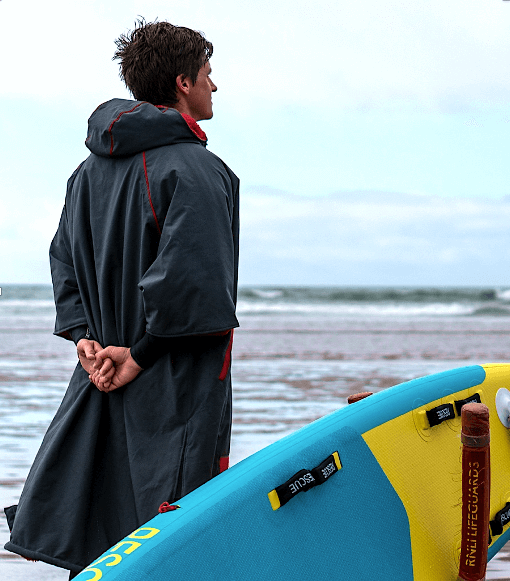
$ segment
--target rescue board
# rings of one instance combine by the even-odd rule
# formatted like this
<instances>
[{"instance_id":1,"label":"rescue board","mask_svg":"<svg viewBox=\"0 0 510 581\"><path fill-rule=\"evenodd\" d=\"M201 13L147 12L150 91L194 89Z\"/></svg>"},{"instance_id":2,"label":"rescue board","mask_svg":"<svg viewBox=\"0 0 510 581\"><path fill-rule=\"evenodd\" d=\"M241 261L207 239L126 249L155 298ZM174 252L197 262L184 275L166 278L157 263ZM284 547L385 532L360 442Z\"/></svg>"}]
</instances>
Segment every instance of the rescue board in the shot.
<instances>
[{"instance_id":1,"label":"rescue board","mask_svg":"<svg viewBox=\"0 0 510 581\"><path fill-rule=\"evenodd\" d=\"M222 581L331 579L359 581L456 581L459 569L462 513L461 427L460 412L463 403L476 401L487 405L490 415L491 487L490 506L491 532L487 559L492 558L510 537L510 364L493 364L460 368L409 381L370 396L322 418L250 456L186 496L121 541L81 572L77 581L165 581L169 579Z\"/></svg>"}]
</instances>

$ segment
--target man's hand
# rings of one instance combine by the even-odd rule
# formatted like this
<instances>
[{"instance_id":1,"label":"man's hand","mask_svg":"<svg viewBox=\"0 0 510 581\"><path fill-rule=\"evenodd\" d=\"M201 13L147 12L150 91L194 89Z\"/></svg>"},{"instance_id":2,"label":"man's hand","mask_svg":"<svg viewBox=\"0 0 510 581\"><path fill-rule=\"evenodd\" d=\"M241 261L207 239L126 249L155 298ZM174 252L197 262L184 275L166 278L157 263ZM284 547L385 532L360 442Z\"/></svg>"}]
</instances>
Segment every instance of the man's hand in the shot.
<instances>
[{"instance_id":1,"label":"man's hand","mask_svg":"<svg viewBox=\"0 0 510 581\"><path fill-rule=\"evenodd\" d=\"M143 370L134 360L131 356L129 348L110 346L95 353L94 373L91 374L91 379L101 391L109 392L125 385L131 381ZM109 384L105 388L105 383ZM101 390L100 384L103 388Z\"/></svg>"},{"instance_id":2,"label":"man's hand","mask_svg":"<svg viewBox=\"0 0 510 581\"><path fill-rule=\"evenodd\" d=\"M79 360L83 368L89 374L89 378L92 382L92 376L95 372L96 354L104 348L96 341L83 338L77 344L77 352ZM95 382L96 387L102 391L107 391L107 389L110 385L111 379L115 371L110 360L111 366L105 370L105 373L99 378L97 383Z\"/></svg>"}]
</instances>

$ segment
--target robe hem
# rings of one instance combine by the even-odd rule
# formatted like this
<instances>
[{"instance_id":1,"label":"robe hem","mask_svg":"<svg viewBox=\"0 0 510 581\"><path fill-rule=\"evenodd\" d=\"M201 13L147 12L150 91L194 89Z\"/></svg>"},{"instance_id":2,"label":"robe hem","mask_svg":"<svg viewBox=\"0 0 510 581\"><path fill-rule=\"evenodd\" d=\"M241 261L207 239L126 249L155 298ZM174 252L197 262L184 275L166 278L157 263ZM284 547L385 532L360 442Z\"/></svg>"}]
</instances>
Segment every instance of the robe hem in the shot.
<instances>
[{"instance_id":1,"label":"robe hem","mask_svg":"<svg viewBox=\"0 0 510 581\"><path fill-rule=\"evenodd\" d=\"M69 330L83 325L88 327L88 324L86 320L82 321L84 322L79 322L72 325L69 325L64 328L56 330L56 327L52 334L54 335L65 338L67 337L63 337L63 333L68 333Z\"/></svg>"},{"instance_id":2,"label":"robe hem","mask_svg":"<svg viewBox=\"0 0 510 581\"><path fill-rule=\"evenodd\" d=\"M39 561L68 570L78 573L84 569L84 566L80 566L63 560L48 556L39 552L26 549L15 544L11 541L9 541L4 545L4 549L21 556Z\"/></svg>"},{"instance_id":3,"label":"robe hem","mask_svg":"<svg viewBox=\"0 0 510 581\"><path fill-rule=\"evenodd\" d=\"M217 333L221 333L225 331L229 331L239 327L238 321L236 324L225 327L220 328L211 330L196 332L198 331L177 334L165 335L156 333L151 330L147 327L146 331L152 335L156 337L166 338L193 337L205 337L212 334Z\"/></svg>"}]
</instances>

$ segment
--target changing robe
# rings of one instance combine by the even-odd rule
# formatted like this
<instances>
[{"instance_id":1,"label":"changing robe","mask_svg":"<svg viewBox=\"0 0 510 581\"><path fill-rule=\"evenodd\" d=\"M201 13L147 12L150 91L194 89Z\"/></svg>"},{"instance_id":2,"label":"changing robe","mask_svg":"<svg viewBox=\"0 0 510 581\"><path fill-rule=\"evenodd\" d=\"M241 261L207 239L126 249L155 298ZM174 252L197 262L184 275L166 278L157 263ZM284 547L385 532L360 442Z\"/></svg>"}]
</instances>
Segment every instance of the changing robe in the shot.
<instances>
[{"instance_id":1,"label":"changing robe","mask_svg":"<svg viewBox=\"0 0 510 581\"><path fill-rule=\"evenodd\" d=\"M132 346L147 333L171 339L171 349L129 384L110 393L99 392L78 363L60 407L45 436L28 477L18 506L5 509L12 532L5 549L78 572L111 546L155 515L162 501L174 501L199 486L225 467L230 445L231 407L230 351L233 328L239 326L235 315L238 259L238 179L220 159L206 149L206 136L194 121L170 108L116 99L102 105L91 115L86 145L92 152L70 178L59 228L49 250L56 306L55 334L69 338L69 330L86 324L92 337L102 345Z\"/></svg>"}]
</instances>

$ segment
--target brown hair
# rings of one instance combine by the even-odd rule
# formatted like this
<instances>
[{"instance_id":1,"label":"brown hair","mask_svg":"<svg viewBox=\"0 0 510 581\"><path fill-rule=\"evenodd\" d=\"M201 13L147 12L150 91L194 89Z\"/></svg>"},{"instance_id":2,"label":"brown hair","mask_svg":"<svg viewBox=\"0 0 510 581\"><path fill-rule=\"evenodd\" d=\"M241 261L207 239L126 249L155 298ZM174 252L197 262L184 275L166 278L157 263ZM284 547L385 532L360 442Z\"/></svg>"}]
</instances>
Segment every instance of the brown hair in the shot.
<instances>
[{"instance_id":1,"label":"brown hair","mask_svg":"<svg viewBox=\"0 0 510 581\"><path fill-rule=\"evenodd\" d=\"M211 58L213 51L213 45L207 41L202 33L185 27L175 26L167 22L146 23L144 19L140 19L135 24L134 30L120 36L115 42L117 49L112 60L120 59L120 76L136 100L147 101L155 105L173 105L177 103L176 78L182 74L190 78L195 84L200 68Z\"/></svg>"}]
</instances>

